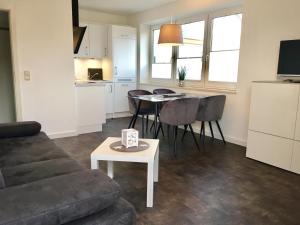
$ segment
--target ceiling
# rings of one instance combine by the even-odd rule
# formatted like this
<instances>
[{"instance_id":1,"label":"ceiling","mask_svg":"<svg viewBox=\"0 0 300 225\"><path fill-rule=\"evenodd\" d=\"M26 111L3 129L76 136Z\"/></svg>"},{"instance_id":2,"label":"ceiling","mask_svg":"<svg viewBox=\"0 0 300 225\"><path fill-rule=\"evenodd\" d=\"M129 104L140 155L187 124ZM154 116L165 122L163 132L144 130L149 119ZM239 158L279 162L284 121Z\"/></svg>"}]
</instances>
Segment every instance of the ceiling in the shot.
<instances>
[{"instance_id":1,"label":"ceiling","mask_svg":"<svg viewBox=\"0 0 300 225\"><path fill-rule=\"evenodd\" d=\"M80 8L89 9L107 12L110 13L114 13L123 15L127 15L135 13L140 12L160 6L171 2L175 2L177 0L79 0L79 2Z\"/></svg>"}]
</instances>

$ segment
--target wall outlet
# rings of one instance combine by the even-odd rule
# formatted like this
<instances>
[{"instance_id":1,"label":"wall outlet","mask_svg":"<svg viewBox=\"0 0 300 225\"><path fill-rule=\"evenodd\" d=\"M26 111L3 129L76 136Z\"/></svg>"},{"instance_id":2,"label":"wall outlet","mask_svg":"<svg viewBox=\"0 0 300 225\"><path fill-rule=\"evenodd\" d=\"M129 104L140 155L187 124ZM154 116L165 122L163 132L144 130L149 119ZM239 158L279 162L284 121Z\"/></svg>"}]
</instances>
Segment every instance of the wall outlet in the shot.
<instances>
[{"instance_id":1,"label":"wall outlet","mask_svg":"<svg viewBox=\"0 0 300 225\"><path fill-rule=\"evenodd\" d=\"M24 71L24 80L26 81L30 81L31 80L31 76L30 71Z\"/></svg>"}]
</instances>

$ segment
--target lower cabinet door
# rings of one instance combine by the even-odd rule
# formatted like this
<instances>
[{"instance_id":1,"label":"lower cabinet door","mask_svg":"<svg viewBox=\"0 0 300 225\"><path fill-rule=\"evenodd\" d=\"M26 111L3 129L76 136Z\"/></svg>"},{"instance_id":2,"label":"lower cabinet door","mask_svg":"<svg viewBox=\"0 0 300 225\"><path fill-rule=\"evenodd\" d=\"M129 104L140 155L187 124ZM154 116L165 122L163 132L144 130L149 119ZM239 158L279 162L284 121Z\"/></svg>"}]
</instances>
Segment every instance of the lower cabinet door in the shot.
<instances>
[{"instance_id":1,"label":"lower cabinet door","mask_svg":"<svg viewBox=\"0 0 300 225\"><path fill-rule=\"evenodd\" d=\"M127 112L129 111L128 96L128 91L137 89L136 88L136 83L129 83L123 82L125 83L115 83L115 87L114 106L114 111L117 113L123 112Z\"/></svg>"},{"instance_id":2,"label":"lower cabinet door","mask_svg":"<svg viewBox=\"0 0 300 225\"><path fill-rule=\"evenodd\" d=\"M294 145L293 157L292 162L292 171L296 173L300 174L300 142L296 141L295 140Z\"/></svg>"},{"instance_id":3,"label":"lower cabinet door","mask_svg":"<svg viewBox=\"0 0 300 225\"><path fill-rule=\"evenodd\" d=\"M294 141L292 140L279 137L270 135L264 133L249 131L248 135L247 150L247 157L287 170L291 170L291 164L293 152L294 145Z\"/></svg>"}]
</instances>

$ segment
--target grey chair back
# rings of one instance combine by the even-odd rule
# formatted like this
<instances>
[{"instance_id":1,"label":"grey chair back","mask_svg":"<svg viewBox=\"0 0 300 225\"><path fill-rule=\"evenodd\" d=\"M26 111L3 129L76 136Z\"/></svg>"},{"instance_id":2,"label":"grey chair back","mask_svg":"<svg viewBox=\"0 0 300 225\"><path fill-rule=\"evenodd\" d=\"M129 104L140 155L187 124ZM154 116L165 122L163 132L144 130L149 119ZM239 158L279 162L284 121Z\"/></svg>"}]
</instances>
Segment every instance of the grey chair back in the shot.
<instances>
[{"instance_id":1,"label":"grey chair back","mask_svg":"<svg viewBox=\"0 0 300 225\"><path fill-rule=\"evenodd\" d=\"M196 120L201 121L217 121L221 119L223 114L226 98L226 96L224 95L219 95L217 96L212 96L200 99L198 112L197 115Z\"/></svg>"},{"instance_id":2,"label":"grey chair back","mask_svg":"<svg viewBox=\"0 0 300 225\"><path fill-rule=\"evenodd\" d=\"M163 123L174 126L184 125L191 124L195 122L199 104L199 99L197 98L182 98L165 103L161 110L160 115L160 121Z\"/></svg>"},{"instance_id":3,"label":"grey chair back","mask_svg":"<svg viewBox=\"0 0 300 225\"><path fill-rule=\"evenodd\" d=\"M132 98L142 95L152 95L152 93L146 90L130 90L132 91L128 91L128 95L129 109L131 114L135 114L137 109L138 109L139 100ZM145 101L142 101L140 109L139 114L153 114L155 110L154 105L153 103Z\"/></svg>"},{"instance_id":4,"label":"grey chair back","mask_svg":"<svg viewBox=\"0 0 300 225\"><path fill-rule=\"evenodd\" d=\"M170 94L177 93L172 90L168 89L155 89L154 91L153 89L153 94L161 94L159 95L166 94Z\"/></svg>"}]
</instances>

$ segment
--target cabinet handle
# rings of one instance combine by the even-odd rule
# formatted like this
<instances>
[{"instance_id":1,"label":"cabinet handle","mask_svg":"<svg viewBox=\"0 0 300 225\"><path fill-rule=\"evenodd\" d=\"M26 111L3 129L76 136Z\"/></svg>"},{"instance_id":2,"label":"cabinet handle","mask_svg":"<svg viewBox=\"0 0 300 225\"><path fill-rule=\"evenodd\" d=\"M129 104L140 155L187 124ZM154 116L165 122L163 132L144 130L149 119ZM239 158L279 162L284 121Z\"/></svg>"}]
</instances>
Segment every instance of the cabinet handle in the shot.
<instances>
[{"instance_id":1,"label":"cabinet handle","mask_svg":"<svg viewBox=\"0 0 300 225\"><path fill-rule=\"evenodd\" d=\"M107 48L104 49L105 51L104 50L105 54L103 55L107 56L108 55L107 52Z\"/></svg>"},{"instance_id":2,"label":"cabinet handle","mask_svg":"<svg viewBox=\"0 0 300 225\"><path fill-rule=\"evenodd\" d=\"M110 87L110 93L113 93L113 89L111 84Z\"/></svg>"},{"instance_id":3,"label":"cabinet handle","mask_svg":"<svg viewBox=\"0 0 300 225\"><path fill-rule=\"evenodd\" d=\"M115 68L115 75L118 75L118 67L117 66L113 67Z\"/></svg>"}]
</instances>

